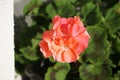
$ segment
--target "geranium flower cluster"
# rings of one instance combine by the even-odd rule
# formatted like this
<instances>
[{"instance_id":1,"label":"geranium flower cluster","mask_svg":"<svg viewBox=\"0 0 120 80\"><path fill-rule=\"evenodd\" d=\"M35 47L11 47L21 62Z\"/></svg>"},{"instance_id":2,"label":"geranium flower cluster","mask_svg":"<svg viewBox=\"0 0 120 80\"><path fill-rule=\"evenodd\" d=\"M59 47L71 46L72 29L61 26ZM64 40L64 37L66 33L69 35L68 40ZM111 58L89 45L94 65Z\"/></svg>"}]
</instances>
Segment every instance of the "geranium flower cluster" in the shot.
<instances>
[{"instance_id":1,"label":"geranium flower cluster","mask_svg":"<svg viewBox=\"0 0 120 80\"><path fill-rule=\"evenodd\" d=\"M74 62L79 59L80 54L88 47L88 44L90 37L83 24L79 17L76 17L76 15L73 19L72 17L68 18L62 18L59 16L55 16L52 21L52 29L48 31L45 31L42 36L42 39L39 44L40 48L40 50L43 54L45 58L50 58L48 57L53 56L54 60L57 60L59 62L68 62L66 63Z\"/></svg>"}]
</instances>

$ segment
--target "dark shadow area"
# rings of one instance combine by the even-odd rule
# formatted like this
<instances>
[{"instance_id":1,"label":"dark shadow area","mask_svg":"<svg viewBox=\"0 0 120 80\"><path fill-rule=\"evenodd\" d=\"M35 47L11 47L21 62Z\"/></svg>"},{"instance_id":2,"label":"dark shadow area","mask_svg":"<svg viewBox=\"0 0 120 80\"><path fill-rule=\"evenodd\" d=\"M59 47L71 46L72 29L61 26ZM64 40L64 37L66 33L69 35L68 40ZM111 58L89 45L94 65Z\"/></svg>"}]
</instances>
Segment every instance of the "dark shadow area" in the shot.
<instances>
[{"instance_id":1,"label":"dark shadow area","mask_svg":"<svg viewBox=\"0 0 120 80\"><path fill-rule=\"evenodd\" d=\"M19 41L19 36L21 32L23 30L23 28L27 27L27 23L25 22L25 17L24 16L19 16L19 17L14 16L14 41L16 45L18 42ZM15 46L17 46L15 45Z\"/></svg>"}]
</instances>

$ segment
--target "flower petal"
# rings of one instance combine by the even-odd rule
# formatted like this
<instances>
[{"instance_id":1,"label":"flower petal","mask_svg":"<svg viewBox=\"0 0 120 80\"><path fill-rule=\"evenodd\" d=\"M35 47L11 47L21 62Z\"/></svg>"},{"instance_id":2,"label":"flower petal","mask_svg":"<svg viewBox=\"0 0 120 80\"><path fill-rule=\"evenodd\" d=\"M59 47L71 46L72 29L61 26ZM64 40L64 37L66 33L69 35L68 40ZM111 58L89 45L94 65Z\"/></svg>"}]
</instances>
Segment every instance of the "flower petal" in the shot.
<instances>
[{"instance_id":1,"label":"flower petal","mask_svg":"<svg viewBox=\"0 0 120 80\"><path fill-rule=\"evenodd\" d=\"M42 42L41 40L39 44L40 48L40 51L43 53L44 57L48 58L49 57L50 57L52 53L51 52L49 49L48 44L46 41L42 40Z\"/></svg>"},{"instance_id":2,"label":"flower petal","mask_svg":"<svg viewBox=\"0 0 120 80\"><path fill-rule=\"evenodd\" d=\"M77 56L74 51L70 50L71 49L66 49L64 53L63 54L63 58L64 62L69 62L67 63L74 62L77 60Z\"/></svg>"},{"instance_id":3,"label":"flower petal","mask_svg":"<svg viewBox=\"0 0 120 80\"><path fill-rule=\"evenodd\" d=\"M68 18L67 20L67 24L70 25L76 24L75 23L74 18Z\"/></svg>"},{"instance_id":4,"label":"flower petal","mask_svg":"<svg viewBox=\"0 0 120 80\"><path fill-rule=\"evenodd\" d=\"M67 24L67 19L65 18L61 18L60 23L61 24Z\"/></svg>"},{"instance_id":5,"label":"flower petal","mask_svg":"<svg viewBox=\"0 0 120 80\"><path fill-rule=\"evenodd\" d=\"M52 41L51 44L50 49L52 53L54 60L55 58L55 57L60 49L62 47L59 45L60 43L56 41Z\"/></svg>"},{"instance_id":6,"label":"flower petal","mask_svg":"<svg viewBox=\"0 0 120 80\"><path fill-rule=\"evenodd\" d=\"M56 60L60 62L65 62L63 57L63 53L66 52L61 48L58 52L56 56Z\"/></svg>"},{"instance_id":7,"label":"flower petal","mask_svg":"<svg viewBox=\"0 0 120 80\"><path fill-rule=\"evenodd\" d=\"M84 26L81 20L80 21L80 17L76 17L75 15L74 20L77 25L78 23L80 27L84 27Z\"/></svg>"},{"instance_id":8,"label":"flower petal","mask_svg":"<svg viewBox=\"0 0 120 80\"><path fill-rule=\"evenodd\" d=\"M57 29L57 28L60 24L60 18L61 20L60 16L55 16L52 21L53 27L52 29L54 30Z\"/></svg>"},{"instance_id":9,"label":"flower petal","mask_svg":"<svg viewBox=\"0 0 120 80\"><path fill-rule=\"evenodd\" d=\"M72 17L68 18L62 18L59 16L55 16L52 21L53 25L52 30L48 31L45 31L42 36L43 41L39 41L41 42L39 44L41 48L40 50L44 53L42 54L46 57L50 57L52 55L55 61L56 59L59 62L66 62L71 63L69 62L74 62L78 59L80 54L84 51L85 48L87 48L89 39L90 37L85 28L82 22L79 17L76 17L76 15L73 19Z\"/></svg>"},{"instance_id":10,"label":"flower petal","mask_svg":"<svg viewBox=\"0 0 120 80\"><path fill-rule=\"evenodd\" d=\"M48 31L45 31L42 36L42 39L46 40L47 41L48 41L52 38L54 31L52 30Z\"/></svg>"},{"instance_id":11,"label":"flower petal","mask_svg":"<svg viewBox=\"0 0 120 80\"><path fill-rule=\"evenodd\" d=\"M62 33L67 34L69 34L68 27L66 24L62 24L60 27Z\"/></svg>"},{"instance_id":12,"label":"flower petal","mask_svg":"<svg viewBox=\"0 0 120 80\"><path fill-rule=\"evenodd\" d=\"M88 47L88 42L90 37L88 33L87 32L86 30L84 33L78 35L76 38L79 42L83 48L83 50Z\"/></svg>"}]
</instances>

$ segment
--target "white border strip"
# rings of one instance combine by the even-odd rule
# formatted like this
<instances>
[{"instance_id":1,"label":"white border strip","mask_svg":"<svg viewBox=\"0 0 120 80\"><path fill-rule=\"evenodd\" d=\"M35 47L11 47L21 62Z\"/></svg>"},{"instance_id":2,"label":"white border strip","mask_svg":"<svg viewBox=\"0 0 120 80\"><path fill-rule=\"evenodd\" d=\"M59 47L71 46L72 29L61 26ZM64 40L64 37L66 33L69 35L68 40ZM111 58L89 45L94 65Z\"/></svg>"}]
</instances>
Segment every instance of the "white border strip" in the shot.
<instances>
[{"instance_id":1,"label":"white border strip","mask_svg":"<svg viewBox=\"0 0 120 80\"><path fill-rule=\"evenodd\" d=\"M0 80L14 80L14 36L13 38L14 34L14 23L13 18L14 20L13 15L13 0L4 0L0 1Z\"/></svg>"}]
</instances>

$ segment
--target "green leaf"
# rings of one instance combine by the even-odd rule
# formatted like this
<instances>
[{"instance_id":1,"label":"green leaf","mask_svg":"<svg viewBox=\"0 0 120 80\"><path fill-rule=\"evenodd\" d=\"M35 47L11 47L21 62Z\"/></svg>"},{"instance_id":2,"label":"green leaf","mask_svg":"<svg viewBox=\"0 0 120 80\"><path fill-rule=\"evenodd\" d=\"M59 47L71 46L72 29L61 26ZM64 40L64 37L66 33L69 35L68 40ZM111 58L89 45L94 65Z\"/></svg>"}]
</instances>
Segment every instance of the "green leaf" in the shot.
<instances>
[{"instance_id":1,"label":"green leaf","mask_svg":"<svg viewBox=\"0 0 120 80\"><path fill-rule=\"evenodd\" d=\"M53 59L52 55L49 59L50 62L54 63L57 62Z\"/></svg>"},{"instance_id":2,"label":"green leaf","mask_svg":"<svg viewBox=\"0 0 120 80\"><path fill-rule=\"evenodd\" d=\"M64 0L54 0L54 1L53 5L51 2L46 8L46 11L48 15L51 19L56 15L59 15L63 17L67 17L74 16L75 12L75 6L73 6L73 2L74 3L77 1L75 0L68 0L70 1Z\"/></svg>"},{"instance_id":3,"label":"green leaf","mask_svg":"<svg viewBox=\"0 0 120 80\"><path fill-rule=\"evenodd\" d=\"M117 4L113 7L108 10L105 16L105 23L104 21L105 26L109 31L110 33L114 33L118 31L119 29L120 31L120 3Z\"/></svg>"},{"instance_id":4,"label":"green leaf","mask_svg":"<svg viewBox=\"0 0 120 80\"><path fill-rule=\"evenodd\" d=\"M36 46L38 43L39 40L40 42L42 35L41 33L37 33L33 40L31 40L36 42ZM33 41L33 43L34 43L34 42Z\"/></svg>"},{"instance_id":5,"label":"green leaf","mask_svg":"<svg viewBox=\"0 0 120 80\"><path fill-rule=\"evenodd\" d=\"M76 2L78 0L68 0L70 1L64 0L54 0L55 3L58 8L64 7L66 4L72 4Z\"/></svg>"},{"instance_id":6,"label":"green leaf","mask_svg":"<svg viewBox=\"0 0 120 80\"><path fill-rule=\"evenodd\" d=\"M82 5L81 12L81 13L83 17L85 22L83 22L87 25L93 25L98 24L102 22L102 15L98 6L92 2L88 2L90 3L86 3L83 7Z\"/></svg>"},{"instance_id":7,"label":"green leaf","mask_svg":"<svg viewBox=\"0 0 120 80\"><path fill-rule=\"evenodd\" d=\"M29 46L25 47L24 47L20 49L20 50L24 56L26 58L33 61L38 59L39 57L38 58L36 49Z\"/></svg>"},{"instance_id":8,"label":"green leaf","mask_svg":"<svg viewBox=\"0 0 120 80\"><path fill-rule=\"evenodd\" d=\"M119 35L117 35L113 33L108 35L110 36L109 37L113 48L114 48L116 52L120 53L120 40Z\"/></svg>"},{"instance_id":9,"label":"green leaf","mask_svg":"<svg viewBox=\"0 0 120 80\"><path fill-rule=\"evenodd\" d=\"M85 3L92 2L94 0L80 0L81 3Z\"/></svg>"},{"instance_id":10,"label":"green leaf","mask_svg":"<svg viewBox=\"0 0 120 80\"><path fill-rule=\"evenodd\" d=\"M45 80L55 80L55 71L53 67L49 67L46 74L45 75Z\"/></svg>"},{"instance_id":11,"label":"green leaf","mask_svg":"<svg viewBox=\"0 0 120 80\"><path fill-rule=\"evenodd\" d=\"M79 1L78 5L79 4L82 6L87 4L85 3L89 3L94 2L96 4L100 4L101 2L101 0L77 0Z\"/></svg>"},{"instance_id":12,"label":"green leaf","mask_svg":"<svg viewBox=\"0 0 120 80\"><path fill-rule=\"evenodd\" d=\"M32 0L24 7L23 12L24 15L31 14L38 14L39 8L42 4L42 1L40 0Z\"/></svg>"},{"instance_id":13,"label":"green leaf","mask_svg":"<svg viewBox=\"0 0 120 80\"><path fill-rule=\"evenodd\" d=\"M46 8L46 13L47 11L48 15L51 19L56 15L57 15L56 9L54 8L52 4L49 4Z\"/></svg>"},{"instance_id":14,"label":"green leaf","mask_svg":"<svg viewBox=\"0 0 120 80\"><path fill-rule=\"evenodd\" d=\"M120 38L118 37L117 36L115 43L115 47L116 51L118 51L120 55Z\"/></svg>"},{"instance_id":15,"label":"green leaf","mask_svg":"<svg viewBox=\"0 0 120 80\"><path fill-rule=\"evenodd\" d=\"M39 12L39 8L37 7L35 8L34 8L33 12L34 14L38 14Z\"/></svg>"},{"instance_id":16,"label":"green leaf","mask_svg":"<svg viewBox=\"0 0 120 80\"><path fill-rule=\"evenodd\" d=\"M90 35L91 39L90 37L89 45L85 52L85 56L86 55L88 60L92 63L96 63L98 61L102 62L102 61L107 59L109 57L110 53L110 44L107 39L107 36L103 29L98 26L91 26L87 27L87 30Z\"/></svg>"},{"instance_id":17,"label":"green leaf","mask_svg":"<svg viewBox=\"0 0 120 80\"><path fill-rule=\"evenodd\" d=\"M115 74L114 73L114 77L110 80L120 80L120 70L117 70L119 71Z\"/></svg>"},{"instance_id":18,"label":"green leaf","mask_svg":"<svg viewBox=\"0 0 120 80\"><path fill-rule=\"evenodd\" d=\"M31 40L32 44L32 48L36 48L37 47L40 40L34 38Z\"/></svg>"},{"instance_id":19,"label":"green leaf","mask_svg":"<svg viewBox=\"0 0 120 80\"><path fill-rule=\"evenodd\" d=\"M79 76L84 80L109 80L111 73L112 72L110 66L108 65L96 63L94 64L82 64L79 68Z\"/></svg>"},{"instance_id":20,"label":"green leaf","mask_svg":"<svg viewBox=\"0 0 120 80\"><path fill-rule=\"evenodd\" d=\"M59 10L58 13L63 17L67 17L74 16L75 12L75 7L73 5L69 4L65 5L64 6L64 7Z\"/></svg>"},{"instance_id":21,"label":"green leaf","mask_svg":"<svg viewBox=\"0 0 120 80\"><path fill-rule=\"evenodd\" d=\"M49 28L50 31L52 28L52 23L50 23L48 28Z\"/></svg>"},{"instance_id":22,"label":"green leaf","mask_svg":"<svg viewBox=\"0 0 120 80\"><path fill-rule=\"evenodd\" d=\"M73 3L77 1L75 0L68 0L70 1L64 0L57 0L53 1L55 2L58 14L62 16L63 17L68 17L73 16L75 12L75 7L70 3Z\"/></svg>"},{"instance_id":23,"label":"green leaf","mask_svg":"<svg viewBox=\"0 0 120 80\"><path fill-rule=\"evenodd\" d=\"M81 57L77 60L81 63L85 63L89 62L87 58L87 56L84 51L80 56Z\"/></svg>"},{"instance_id":24,"label":"green leaf","mask_svg":"<svg viewBox=\"0 0 120 80\"><path fill-rule=\"evenodd\" d=\"M62 70L64 69L60 70L56 73L55 78L57 80L65 80L66 76L68 72L65 71L67 70ZM63 75L63 73L64 73L64 74Z\"/></svg>"},{"instance_id":25,"label":"green leaf","mask_svg":"<svg viewBox=\"0 0 120 80\"><path fill-rule=\"evenodd\" d=\"M52 67L48 68L47 73L45 75L45 80L65 80L66 76L70 70L70 65L67 63L56 63L54 67Z\"/></svg>"},{"instance_id":26,"label":"green leaf","mask_svg":"<svg viewBox=\"0 0 120 80\"><path fill-rule=\"evenodd\" d=\"M32 45L31 46L29 45L25 46L27 47L22 47L20 50L24 56L26 58L30 60L36 60L40 57L37 56L37 49L36 49L38 46L40 39L38 39L42 36L38 33L37 34L31 41Z\"/></svg>"},{"instance_id":27,"label":"green leaf","mask_svg":"<svg viewBox=\"0 0 120 80\"><path fill-rule=\"evenodd\" d=\"M24 54L17 54L16 52L15 56L15 60L21 63L21 64L25 64L29 61L22 55Z\"/></svg>"},{"instance_id":28,"label":"green leaf","mask_svg":"<svg viewBox=\"0 0 120 80\"><path fill-rule=\"evenodd\" d=\"M93 11L96 6L94 6L96 5L91 2L90 2L88 3L82 7L81 11L81 15L82 14L85 19L89 13Z\"/></svg>"}]
</instances>

